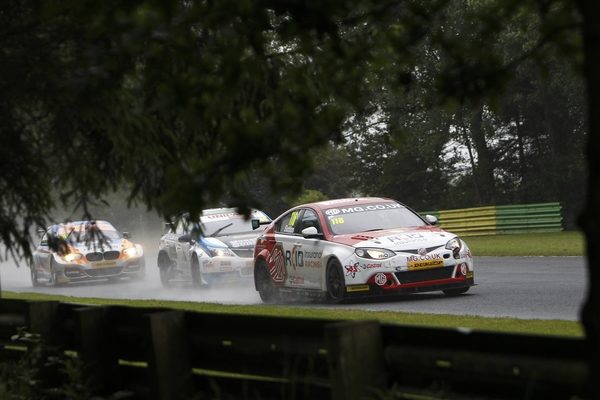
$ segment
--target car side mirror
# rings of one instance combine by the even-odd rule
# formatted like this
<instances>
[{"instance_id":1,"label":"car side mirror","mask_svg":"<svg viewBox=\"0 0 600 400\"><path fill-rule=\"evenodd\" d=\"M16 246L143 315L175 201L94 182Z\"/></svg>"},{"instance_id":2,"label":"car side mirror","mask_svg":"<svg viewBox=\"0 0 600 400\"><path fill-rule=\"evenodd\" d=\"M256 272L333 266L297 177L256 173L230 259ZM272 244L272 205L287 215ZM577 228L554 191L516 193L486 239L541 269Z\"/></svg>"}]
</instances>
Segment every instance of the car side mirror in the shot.
<instances>
[{"instance_id":1,"label":"car side mirror","mask_svg":"<svg viewBox=\"0 0 600 400\"><path fill-rule=\"evenodd\" d=\"M185 234L178 237L178 242L185 243L192 243L194 240L191 234Z\"/></svg>"},{"instance_id":2,"label":"car side mirror","mask_svg":"<svg viewBox=\"0 0 600 400\"><path fill-rule=\"evenodd\" d=\"M301 231L301 234L306 238L321 238L323 237L322 233L319 233L316 227L312 226L306 228Z\"/></svg>"},{"instance_id":3,"label":"car side mirror","mask_svg":"<svg viewBox=\"0 0 600 400\"><path fill-rule=\"evenodd\" d=\"M271 221L270 220L262 221L258 219L251 219L251 225L253 230L254 230L258 229L261 225L265 225L271 223Z\"/></svg>"},{"instance_id":4,"label":"car side mirror","mask_svg":"<svg viewBox=\"0 0 600 400\"><path fill-rule=\"evenodd\" d=\"M436 217L432 215L427 214L426 216L425 214L425 219L429 224L433 225L437 225L438 221L437 217Z\"/></svg>"}]
</instances>

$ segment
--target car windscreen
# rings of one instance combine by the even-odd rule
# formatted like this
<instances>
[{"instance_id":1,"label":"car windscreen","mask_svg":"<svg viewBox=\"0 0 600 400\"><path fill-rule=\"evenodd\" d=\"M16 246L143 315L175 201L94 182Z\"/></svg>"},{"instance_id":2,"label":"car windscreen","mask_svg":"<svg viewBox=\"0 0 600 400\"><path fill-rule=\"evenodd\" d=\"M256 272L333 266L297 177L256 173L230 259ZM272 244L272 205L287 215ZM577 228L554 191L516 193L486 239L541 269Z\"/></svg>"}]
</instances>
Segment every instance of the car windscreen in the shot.
<instances>
[{"instance_id":1,"label":"car windscreen","mask_svg":"<svg viewBox=\"0 0 600 400\"><path fill-rule=\"evenodd\" d=\"M258 219L262 222L270 221L270 219L267 215L260 211L255 210L251 214L250 219L245 219L243 215L234 212L206 215L201 217L201 221L202 231L204 236L215 236L213 237L223 236L245 232L252 232L253 230L251 222L251 219Z\"/></svg>"},{"instance_id":2,"label":"car windscreen","mask_svg":"<svg viewBox=\"0 0 600 400\"><path fill-rule=\"evenodd\" d=\"M329 208L324 211L330 231L335 235L356 233L388 229L421 226L428 225L417 214L398 203L389 203L381 203L363 204L356 206Z\"/></svg>"},{"instance_id":3,"label":"car windscreen","mask_svg":"<svg viewBox=\"0 0 600 400\"><path fill-rule=\"evenodd\" d=\"M93 239L95 240L99 238L98 234L93 235L92 231L95 230L100 231L102 239L107 240L115 240L121 238L121 234L116 230L116 228L109 223L104 221L91 222L82 222L68 223L55 226L53 230L53 234L64 239L68 239L73 242L84 242Z\"/></svg>"}]
</instances>

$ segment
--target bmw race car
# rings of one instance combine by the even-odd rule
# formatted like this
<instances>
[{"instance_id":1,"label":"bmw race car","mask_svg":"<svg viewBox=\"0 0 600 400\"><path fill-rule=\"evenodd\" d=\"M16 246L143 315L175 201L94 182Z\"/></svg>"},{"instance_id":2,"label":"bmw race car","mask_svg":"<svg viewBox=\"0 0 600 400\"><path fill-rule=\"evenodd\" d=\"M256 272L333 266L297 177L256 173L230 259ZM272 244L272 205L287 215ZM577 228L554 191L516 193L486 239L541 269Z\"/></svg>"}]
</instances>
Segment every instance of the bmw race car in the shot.
<instances>
[{"instance_id":1,"label":"bmw race car","mask_svg":"<svg viewBox=\"0 0 600 400\"><path fill-rule=\"evenodd\" d=\"M325 201L297 206L284 213L267 226L257 240L254 255L254 271L255 287L264 303L282 299L286 293L292 296L299 293L338 302L352 296L379 295L433 291L442 291L447 295L457 295L467 292L474 283L473 257L466 243L459 237L436 226L437 220L434 216L422 217L404 205L394 200L383 198L350 198Z\"/></svg>"},{"instance_id":2,"label":"bmw race car","mask_svg":"<svg viewBox=\"0 0 600 400\"><path fill-rule=\"evenodd\" d=\"M158 263L161 281L164 286L169 286L176 282L191 282L196 286L204 286L221 282L243 282L248 279L250 283L253 276L253 250L259 232L253 230L252 222L248 220L234 208L217 208L203 210L198 224L189 224L185 218L180 218L178 222L170 225L171 230L160 238L159 245ZM252 210L251 219L259 224L267 224L272 221L264 212L257 210Z\"/></svg>"},{"instance_id":3,"label":"bmw race car","mask_svg":"<svg viewBox=\"0 0 600 400\"><path fill-rule=\"evenodd\" d=\"M33 286L39 286L43 284L57 285L76 282L106 279L110 281L115 281L125 277L139 279L145 277L145 260L142 245L129 241L127 233L121 234L110 222L98 220L96 221L77 221L52 225L44 231L38 246L33 253L33 259L30 269L31 278Z\"/></svg>"}]
</instances>

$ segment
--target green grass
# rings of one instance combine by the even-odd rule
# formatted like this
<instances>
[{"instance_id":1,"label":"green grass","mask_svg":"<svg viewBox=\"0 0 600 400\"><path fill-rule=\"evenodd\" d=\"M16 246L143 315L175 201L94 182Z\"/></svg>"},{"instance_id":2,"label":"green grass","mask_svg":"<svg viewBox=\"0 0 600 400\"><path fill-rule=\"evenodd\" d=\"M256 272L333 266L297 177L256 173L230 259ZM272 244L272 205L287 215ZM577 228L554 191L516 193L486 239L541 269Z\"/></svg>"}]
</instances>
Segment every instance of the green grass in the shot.
<instances>
[{"instance_id":1,"label":"green grass","mask_svg":"<svg viewBox=\"0 0 600 400\"><path fill-rule=\"evenodd\" d=\"M298 318L317 318L343 320L377 320L381 322L415 326L446 328L456 328L460 327L474 330L526 334L583 337L583 329L580 323L575 321L551 320L529 320L510 318L495 318L439 314L413 313L386 311L375 311L352 310L336 308L311 308L299 306L267 305L229 305L175 301L106 299L94 298L83 298L32 293L2 292L4 298L28 299L37 301L52 300L68 303L87 304L123 305L133 307L155 307L200 312Z\"/></svg>"},{"instance_id":2,"label":"green grass","mask_svg":"<svg viewBox=\"0 0 600 400\"><path fill-rule=\"evenodd\" d=\"M582 233L577 231L566 231L562 232L517 234L505 235L471 236L462 237L475 257L480 256L582 256L585 254L584 247L584 237Z\"/></svg>"}]
</instances>

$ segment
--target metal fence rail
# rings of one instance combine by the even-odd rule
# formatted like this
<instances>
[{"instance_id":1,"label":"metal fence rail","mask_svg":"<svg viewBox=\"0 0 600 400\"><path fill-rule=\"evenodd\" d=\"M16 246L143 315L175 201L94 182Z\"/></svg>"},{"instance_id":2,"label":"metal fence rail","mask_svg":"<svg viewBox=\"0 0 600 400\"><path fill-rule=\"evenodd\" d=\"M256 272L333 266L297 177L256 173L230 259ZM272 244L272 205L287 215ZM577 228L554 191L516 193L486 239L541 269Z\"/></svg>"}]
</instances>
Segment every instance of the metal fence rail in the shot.
<instances>
[{"instance_id":1,"label":"metal fence rail","mask_svg":"<svg viewBox=\"0 0 600 400\"><path fill-rule=\"evenodd\" d=\"M187 312L156 308L132 308L120 306L86 306L54 302L36 302L2 299L0 303L0 362L23 359L35 349L30 343L22 347L11 338L19 328L42 335L42 347L78 358L85 365L86 383L97 395L108 396L114 393L127 393L134 399L328 399L340 400L420 398L435 399L514 399L588 399L590 395L584 340L575 338L474 332L462 329L437 329L384 324L374 321L340 321L320 319L268 317Z\"/></svg>"},{"instance_id":2,"label":"metal fence rail","mask_svg":"<svg viewBox=\"0 0 600 400\"><path fill-rule=\"evenodd\" d=\"M506 234L536 232L555 232L563 230L562 224L561 205L557 202L552 203L545 203L479 207L473 208L420 212L421 215L431 214L437 217L442 228L463 236Z\"/></svg>"}]
</instances>

